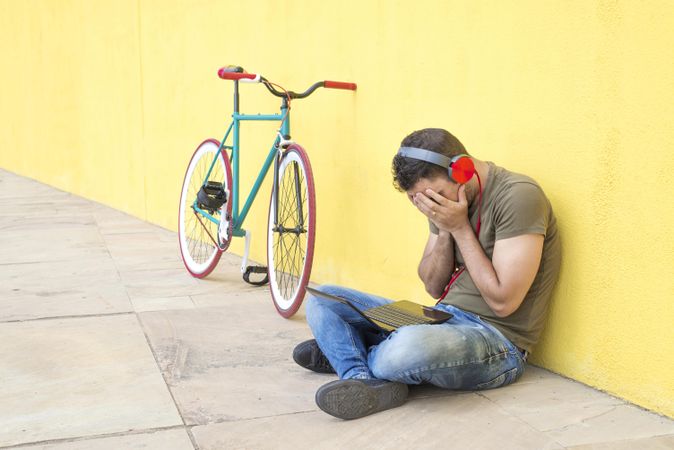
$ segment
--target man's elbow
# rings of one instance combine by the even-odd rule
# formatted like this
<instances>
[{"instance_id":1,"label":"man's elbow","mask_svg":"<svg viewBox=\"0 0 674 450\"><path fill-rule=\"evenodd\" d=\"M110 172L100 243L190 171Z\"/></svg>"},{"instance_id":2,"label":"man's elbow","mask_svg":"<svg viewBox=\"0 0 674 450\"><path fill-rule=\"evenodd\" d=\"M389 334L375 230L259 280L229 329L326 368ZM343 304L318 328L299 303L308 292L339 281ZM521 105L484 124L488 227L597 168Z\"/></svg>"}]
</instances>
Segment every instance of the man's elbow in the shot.
<instances>
[{"instance_id":1,"label":"man's elbow","mask_svg":"<svg viewBox=\"0 0 674 450\"><path fill-rule=\"evenodd\" d=\"M497 317L501 318L505 318L509 316L515 312L519 307L523 299L519 299L515 300L513 299L498 302L494 302L495 304L491 309Z\"/></svg>"},{"instance_id":2,"label":"man's elbow","mask_svg":"<svg viewBox=\"0 0 674 450\"><path fill-rule=\"evenodd\" d=\"M492 310L497 317L501 318L505 318L509 316L513 313L515 312L516 308L511 307L507 305L501 305L494 308L492 308Z\"/></svg>"},{"instance_id":3,"label":"man's elbow","mask_svg":"<svg viewBox=\"0 0 674 450\"><path fill-rule=\"evenodd\" d=\"M425 285L425 289L428 294L433 298L437 300L441 297L443 293L443 289L438 289L433 286Z\"/></svg>"}]
</instances>

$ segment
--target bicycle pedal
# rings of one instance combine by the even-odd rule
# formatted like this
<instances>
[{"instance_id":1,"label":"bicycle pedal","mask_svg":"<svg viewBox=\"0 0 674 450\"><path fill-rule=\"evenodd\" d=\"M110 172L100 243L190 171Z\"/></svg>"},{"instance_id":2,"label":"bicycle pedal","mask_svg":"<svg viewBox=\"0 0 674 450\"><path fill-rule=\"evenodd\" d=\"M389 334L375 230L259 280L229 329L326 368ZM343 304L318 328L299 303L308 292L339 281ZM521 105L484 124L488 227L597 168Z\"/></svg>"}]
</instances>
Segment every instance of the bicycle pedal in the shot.
<instances>
[{"instance_id":1,"label":"bicycle pedal","mask_svg":"<svg viewBox=\"0 0 674 450\"><path fill-rule=\"evenodd\" d=\"M268 272L268 268L264 266L248 266L243 274L243 280L252 285L259 286L263 286L269 282ZM250 281L250 275L254 273L259 274L264 273L265 275L263 279L259 281Z\"/></svg>"}]
</instances>

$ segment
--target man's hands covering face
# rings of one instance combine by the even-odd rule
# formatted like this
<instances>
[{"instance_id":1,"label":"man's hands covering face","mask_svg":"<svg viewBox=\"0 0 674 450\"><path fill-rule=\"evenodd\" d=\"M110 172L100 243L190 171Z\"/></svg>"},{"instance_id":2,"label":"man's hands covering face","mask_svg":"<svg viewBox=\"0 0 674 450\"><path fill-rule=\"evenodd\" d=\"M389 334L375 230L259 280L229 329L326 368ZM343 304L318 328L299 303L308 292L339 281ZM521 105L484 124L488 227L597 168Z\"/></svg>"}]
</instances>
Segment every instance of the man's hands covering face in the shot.
<instances>
[{"instance_id":1,"label":"man's hands covering face","mask_svg":"<svg viewBox=\"0 0 674 450\"><path fill-rule=\"evenodd\" d=\"M412 199L416 207L433 222L439 229L450 233L454 233L466 226L470 227L467 213L468 209L468 205L465 192L465 185L461 185L458 190L458 202L453 201L429 189L415 194Z\"/></svg>"}]
</instances>

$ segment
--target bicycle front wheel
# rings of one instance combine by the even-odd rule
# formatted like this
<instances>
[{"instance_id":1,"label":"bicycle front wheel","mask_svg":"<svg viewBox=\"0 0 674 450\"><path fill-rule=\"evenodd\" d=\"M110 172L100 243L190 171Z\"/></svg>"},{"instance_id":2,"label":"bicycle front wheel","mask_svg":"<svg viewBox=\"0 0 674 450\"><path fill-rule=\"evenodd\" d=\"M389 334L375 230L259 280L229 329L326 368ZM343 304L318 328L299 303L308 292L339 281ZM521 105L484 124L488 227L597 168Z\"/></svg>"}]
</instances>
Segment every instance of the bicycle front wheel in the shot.
<instances>
[{"instance_id":1,"label":"bicycle front wheel","mask_svg":"<svg viewBox=\"0 0 674 450\"><path fill-rule=\"evenodd\" d=\"M191 159L186 172L182 187L179 211L179 244L184 265L193 277L204 278L216 267L222 253L229 246L232 236L231 212L232 212L231 196L232 177L230 163L224 152L218 152L220 144L217 140L209 139L198 146ZM209 185L211 195L224 194L224 202L221 206L205 205L199 201L198 196L203 187Z\"/></svg>"},{"instance_id":2,"label":"bicycle front wheel","mask_svg":"<svg viewBox=\"0 0 674 450\"><path fill-rule=\"evenodd\" d=\"M282 316L288 318L295 314L301 305L310 276L314 251L316 214L315 190L312 172L308 157L303 148L295 143L288 147L281 160L278 171L278 185L273 188L269 212L267 256L271 295L277 310Z\"/></svg>"}]
</instances>

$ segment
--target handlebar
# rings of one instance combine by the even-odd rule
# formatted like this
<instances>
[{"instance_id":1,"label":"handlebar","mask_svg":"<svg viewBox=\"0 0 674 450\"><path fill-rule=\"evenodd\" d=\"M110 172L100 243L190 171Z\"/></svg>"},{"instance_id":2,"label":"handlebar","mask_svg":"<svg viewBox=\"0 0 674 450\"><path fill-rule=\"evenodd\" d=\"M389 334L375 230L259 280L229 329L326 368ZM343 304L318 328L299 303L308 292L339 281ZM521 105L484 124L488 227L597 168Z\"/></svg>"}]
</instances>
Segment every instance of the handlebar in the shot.
<instances>
[{"instance_id":1,"label":"handlebar","mask_svg":"<svg viewBox=\"0 0 674 450\"><path fill-rule=\"evenodd\" d=\"M292 99L298 99L307 97L320 87L334 89L351 90L356 91L358 86L354 83L334 81L320 81L313 84L305 91L301 93L297 93L292 91L282 92L277 90L270 82L260 75L233 71L232 66L227 66L218 69L218 76L222 79L246 82L262 82L269 91L275 96L283 98L289 97ZM237 69L244 70L242 69L237 67Z\"/></svg>"},{"instance_id":2,"label":"handlebar","mask_svg":"<svg viewBox=\"0 0 674 450\"><path fill-rule=\"evenodd\" d=\"M337 89L350 90L354 90L354 92L357 88L357 85L354 83L344 82L334 81L330 81L326 80L325 82L324 80L324 87L327 88Z\"/></svg>"}]
</instances>

